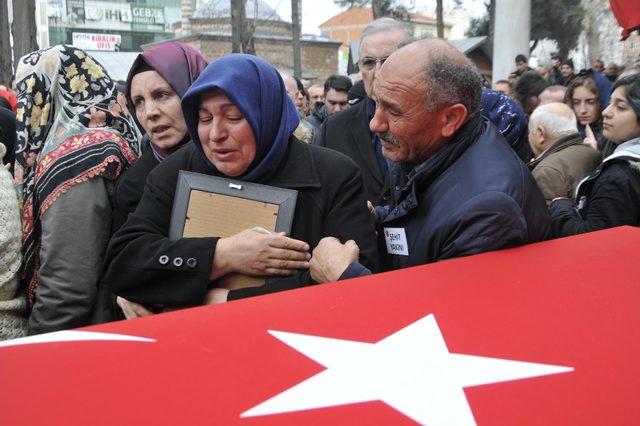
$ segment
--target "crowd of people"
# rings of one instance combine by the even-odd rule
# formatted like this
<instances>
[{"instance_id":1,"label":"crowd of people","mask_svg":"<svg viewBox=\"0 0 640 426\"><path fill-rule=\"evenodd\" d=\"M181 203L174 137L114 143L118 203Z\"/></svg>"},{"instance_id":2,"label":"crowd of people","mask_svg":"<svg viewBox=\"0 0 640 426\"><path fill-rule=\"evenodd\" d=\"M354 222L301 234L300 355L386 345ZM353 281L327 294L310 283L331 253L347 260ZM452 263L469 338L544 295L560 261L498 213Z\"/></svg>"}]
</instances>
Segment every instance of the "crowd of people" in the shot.
<instances>
[{"instance_id":1,"label":"crowd of people","mask_svg":"<svg viewBox=\"0 0 640 426\"><path fill-rule=\"evenodd\" d=\"M555 56L532 71L524 54L516 57L516 72L489 88L471 61L446 41L435 39L414 40L401 22L381 17L362 31L358 79L333 74L324 82L306 84L254 55L230 54L208 63L195 48L175 42L161 44L139 54L121 87L89 53L70 46L54 46L20 58L13 88L0 88L0 153L4 166L0 176L0 340L61 330L119 319L131 319L185 307L212 304L449 259L623 225L640 226L640 74L632 67L619 74L615 64L594 63L593 68L575 73L572 62ZM248 229L228 237L168 238L178 174L181 170L296 190L298 195L289 234ZM266 278L262 286L228 287L224 278L236 273Z\"/></svg>"}]
</instances>

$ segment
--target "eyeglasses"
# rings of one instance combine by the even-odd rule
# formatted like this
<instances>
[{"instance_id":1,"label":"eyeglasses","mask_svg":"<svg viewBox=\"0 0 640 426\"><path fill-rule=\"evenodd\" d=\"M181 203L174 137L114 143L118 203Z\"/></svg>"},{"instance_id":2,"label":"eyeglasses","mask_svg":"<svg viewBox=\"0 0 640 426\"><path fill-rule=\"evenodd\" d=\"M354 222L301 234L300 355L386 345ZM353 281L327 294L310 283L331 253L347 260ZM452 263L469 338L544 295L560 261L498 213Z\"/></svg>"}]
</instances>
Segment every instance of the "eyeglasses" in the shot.
<instances>
[{"instance_id":1,"label":"eyeglasses","mask_svg":"<svg viewBox=\"0 0 640 426\"><path fill-rule=\"evenodd\" d=\"M365 57L359 60L359 64L361 69L369 71L374 69L378 62L381 66L387 60L389 56L388 56L383 57L378 59L369 57Z\"/></svg>"}]
</instances>

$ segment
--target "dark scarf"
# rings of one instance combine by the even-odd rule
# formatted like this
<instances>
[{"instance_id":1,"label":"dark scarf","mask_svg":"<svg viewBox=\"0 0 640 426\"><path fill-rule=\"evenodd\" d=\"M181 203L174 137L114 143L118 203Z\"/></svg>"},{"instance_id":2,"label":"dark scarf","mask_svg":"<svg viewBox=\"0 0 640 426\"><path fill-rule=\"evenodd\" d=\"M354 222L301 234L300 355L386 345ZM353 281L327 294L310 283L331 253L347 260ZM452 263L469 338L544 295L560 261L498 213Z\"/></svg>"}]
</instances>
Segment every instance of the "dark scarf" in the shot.
<instances>
[{"instance_id":1,"label":"dark scarf","mask_svg":"<svg viewBox=\"0 0 640 426\"><path fill-rule=\"evenodd\" d=\"M138 55L131 68L127 78L125 91L130 110L135 111L131 98L131 81L136 74L146 71L154 70L162 76L180 98L184 95L189 87L206 67L207 63L203 56L196 50L190 46L175 42L169 42L157 46ZM176 146L170 149L162 149L151 142L150 146L157 160L161 161L173 152L191 140L188 134Z\"/></svg>"},{"instance_id":2,"label":"dark scarf","mask_svg":"<svg viewBox=\"0 0 640 426\"><path fill-rule=\"evenodd\" d=\"M295 106L288 96L282 79L276 69L265 61L255 56L243 54L231 54L217 59L210 64L188 90L182 101L182 108L189 133L205 161L214 172L219 173L216 168L205 155L197 131L200 100L201 94L217 89L221 90L242 113L250 125L254 135L256 146L255 157L245 173L237 178L249 182L265 182L275 173L284 159L288 149L289 139L299 124L300 118Z\"/></svg>"}]
</instances>

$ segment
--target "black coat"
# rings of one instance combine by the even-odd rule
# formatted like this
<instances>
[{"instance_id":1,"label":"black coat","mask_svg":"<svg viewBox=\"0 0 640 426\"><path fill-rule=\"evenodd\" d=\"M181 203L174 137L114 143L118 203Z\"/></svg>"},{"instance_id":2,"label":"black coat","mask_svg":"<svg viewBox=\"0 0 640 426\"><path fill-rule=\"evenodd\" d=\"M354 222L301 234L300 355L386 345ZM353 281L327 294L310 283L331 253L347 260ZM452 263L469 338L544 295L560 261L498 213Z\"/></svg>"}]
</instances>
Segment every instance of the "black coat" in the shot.
<instances>
[{"instance_id":1,"label":"black coat","mask_svg":"<svg viewBox=\"0 0 640 426\"><path fill-rule=\"evenodd\" d=\"M385 174L381 171L375 152L375 147L372 143L372 135L369 128L369 120L366 113L366 99L347 110L330 116L323 124L319 134L314 141L317 145L326 147L342 153L349 157L359 166L362 173L366 198L375 205L384 205L390 202L388 179L385 178Z\"/></svg>"},{"instance_id":2,"label":"black coat","mask_svg":"<svg viewBox=\"0 0 640 426\"><path fill-rule=\"evenodd\" d=\"M603 163L581 183L578 189L577 197L580 209L575 209L572 200L562 199L553 202L550 206L552 229L553 237L561 237L626 225L640 226L640 158L615 158Z\"/></svg>"},{"instance_id":3,"label":"black coat","mask_svg":"<svg viewBox=\"0 0 640 426\"><path fill-rule=\"evenodd\" d=\"M213 174L193 144L189 144L165 160L149 174L144 194L137 209L112 239L107 252L105 281L114 293L134 302L163 306L180 306L201 304L210 285L209 277L218 238L186 238L176 241L169 241L168 232L179 169L206 174ZM361 249L360 261L375 270L379 269L375 237L362 188L361 174L354 163L339 153L305 144L292 138L286 158L276 174L263 184L298 190L298 196L290 237L308 242L312 250L324 236L334 236L343 242L353 238ZM300 271L291 277L270 277L264 286L229 291L229 300L300 287L313 284L308 271ZM183 258L182 266L175 267L173 259ZM163 264L158 260L165 255L171 260Z\"/></svg>"},{"instance_id":4,"label":"black coat","mask_svg":"<svg viewBox=\"0 0 640 426\"><path fill-rule=\"evenodd\" d=\"M115 233L126 221L129 214L134 212L142 197L147 177L152 170L159 164L151 148L143 153L136 163L124 172L117 182L114 191L113 202L112 225L112 233Z\"/></svg>"}]
</instances>

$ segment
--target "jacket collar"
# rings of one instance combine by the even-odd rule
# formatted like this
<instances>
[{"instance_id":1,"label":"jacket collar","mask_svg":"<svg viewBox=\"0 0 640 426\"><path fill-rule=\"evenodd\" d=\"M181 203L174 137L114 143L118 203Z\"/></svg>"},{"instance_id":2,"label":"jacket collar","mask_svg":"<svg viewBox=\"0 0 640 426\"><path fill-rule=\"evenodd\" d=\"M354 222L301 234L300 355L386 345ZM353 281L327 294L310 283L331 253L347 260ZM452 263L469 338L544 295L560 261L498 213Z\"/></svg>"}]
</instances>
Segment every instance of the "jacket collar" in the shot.
<instances>
[{"instance_id":1,"label":"jacket collar","mask_svg":"<svg viewBox=\"0 0 640 426\"><path fill-rule=\"evenodd\" d=\"M310 146L291 137L288 151L286 156L280 167L275 174L267 183L269 185L292 189L307 188L319 188L322 186L318 176L315 164L313 160Z\"/></svg>"},{"instance_id":2,"label":"jacket collar","mask_svg":"<svg viewBox=\"0 0 640 426\"><path fill-rule=\"evenodd\" d=\"M579 199L582 194L583 190L589 182L594 181L602 172L609 163L617 161L627 161L632 167L637 168L633 163L640 162L640 138L636 138L620 144L615 150L614 153L605 158L597 168L580 182L576 189L576 198Z\"/></svg>"},{"instance_id":3,"label":"jacket collar","mask_svg":"<svg viewBox=\"0 0 640 426\"><path fill-rule=\"evenodd\" d=\"M558 152L570 146L582 144L582 139L578 133L574 133L560 139L551 145L541 154L537 157L530 161L528 165L531 170L546 158L553 154Z\"/></svg>"}]
</instances>

